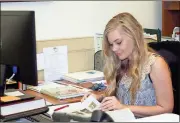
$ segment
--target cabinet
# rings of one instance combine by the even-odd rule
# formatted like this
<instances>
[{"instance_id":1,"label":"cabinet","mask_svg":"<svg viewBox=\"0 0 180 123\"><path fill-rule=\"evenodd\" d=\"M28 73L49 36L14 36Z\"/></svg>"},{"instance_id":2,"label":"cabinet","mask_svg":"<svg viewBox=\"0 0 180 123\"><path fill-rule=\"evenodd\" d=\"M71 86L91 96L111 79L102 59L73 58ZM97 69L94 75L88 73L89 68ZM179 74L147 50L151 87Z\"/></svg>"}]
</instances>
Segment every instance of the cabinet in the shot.
<instances>
[{"instance_id":1,"label":"cabinet","mask_svg":"<svg viewBox=\"0 0 180 123\"><path fill-rule=\"evenodd\" d=\"M162 1L162 35L165 36L172 36L172 34L174 27L180 27L180 1Z\"/></svg>"}]
</instances>

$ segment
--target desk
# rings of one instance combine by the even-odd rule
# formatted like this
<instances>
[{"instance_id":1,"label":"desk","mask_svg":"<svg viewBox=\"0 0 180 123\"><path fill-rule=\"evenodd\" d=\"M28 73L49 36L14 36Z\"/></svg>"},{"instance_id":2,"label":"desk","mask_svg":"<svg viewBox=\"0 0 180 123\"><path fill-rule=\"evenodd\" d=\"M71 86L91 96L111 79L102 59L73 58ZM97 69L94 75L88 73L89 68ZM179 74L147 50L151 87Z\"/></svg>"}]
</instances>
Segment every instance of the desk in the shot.
<instances>
[{"instance_id":1,"label":"desk","mask_svg":"<svg viewBox=\"0 0 180 123\"><path fill-rule=\"evenodd\" d=\"M62 99L64 100L57 99L53 97L43 94L30 90L26 90L27 93L35 96L43 98L47 101L53 104L63 104L72 103L79 102L82 98L82 96L80 97L71 98L67 99ZM71 82L65 81L63 82L67 83L72 84L87 88L91 87L93 84L89 82L88 83L76 84ZM93 91L93 93L97 94L101 94L105 91Z\"/></svg>"}]
</instances>

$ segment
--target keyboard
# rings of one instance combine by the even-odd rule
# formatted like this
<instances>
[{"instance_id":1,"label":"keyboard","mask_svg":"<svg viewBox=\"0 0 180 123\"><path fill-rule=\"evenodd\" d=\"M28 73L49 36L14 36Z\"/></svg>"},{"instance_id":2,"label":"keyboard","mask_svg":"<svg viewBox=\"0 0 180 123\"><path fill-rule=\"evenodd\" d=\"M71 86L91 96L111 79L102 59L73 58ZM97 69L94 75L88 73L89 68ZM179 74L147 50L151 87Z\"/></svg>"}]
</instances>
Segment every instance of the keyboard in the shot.
<instances>
[{"instance_id":1,"label":"keyboard","mask_svg":"<svg viewBox=\"0 0 180 123\"><path fill-rule=\"evenodd\" d=\"M26 117L26 119L32 122L53 122L53 120L45 115L44 114L40 114L38 115L37 115Z\"/></svg>"},{"instance_id":2,"label":"keyboard","mask_svg":"<svg viewBox=\"0 0 180 123\"><path fill-rule=\"evenodd\" d=\"M13 120L7 122L27 122L25 123L29 122L27 123L32 122L52 122L54 121L50 118L43 114L38 114L40 115L37 115L26 117Z\"/></svg>"}]
</instances>

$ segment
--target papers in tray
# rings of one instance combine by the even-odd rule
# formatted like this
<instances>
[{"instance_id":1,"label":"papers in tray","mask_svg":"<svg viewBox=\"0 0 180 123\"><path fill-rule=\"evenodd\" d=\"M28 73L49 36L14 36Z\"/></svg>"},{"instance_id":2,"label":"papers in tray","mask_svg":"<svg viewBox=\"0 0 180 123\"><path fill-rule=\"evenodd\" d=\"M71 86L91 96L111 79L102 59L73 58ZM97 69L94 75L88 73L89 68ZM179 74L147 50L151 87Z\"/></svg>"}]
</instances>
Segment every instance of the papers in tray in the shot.
<instances>
[{"instance_id":1,"label":"papers in tray","mask_svg":"<svg viewBox=\"0 0 180 123\"><path fill-rule=\"evenodd\" d=\"M86 82L91 82L95 81L102 80L104 79L104 75L103 72L94 70L89 70L87 71L82 71L78 72L70 73L63 75L62 79L63 78L65 80L77 83Z\"/></svg>"}]
</instances>

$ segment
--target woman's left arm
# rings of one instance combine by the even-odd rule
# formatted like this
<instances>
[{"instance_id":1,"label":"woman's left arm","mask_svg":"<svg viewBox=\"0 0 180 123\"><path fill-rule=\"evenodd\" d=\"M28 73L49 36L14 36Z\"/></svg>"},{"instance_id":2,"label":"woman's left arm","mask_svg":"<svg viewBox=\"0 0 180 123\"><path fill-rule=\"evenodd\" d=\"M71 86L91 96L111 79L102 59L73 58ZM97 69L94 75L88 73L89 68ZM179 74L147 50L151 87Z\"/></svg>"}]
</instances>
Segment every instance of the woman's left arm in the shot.
<instances>
[{"instance_id":1,"label":"woman's left arm","mask_svg":"<svg viewBox=\"0 0 180 123\"><path fill-rule=\"evenodd\" d=\"M102 106L104 110L110 110L117 109L128 108L136 115L134 116L142 117L154 115L170 112L172 112L174 105L173 93L171 77L169 69L167 63L160 57L159 56L156 60L156 61L152 66L150 74L151 79L153 83L154 89L155 87L156 99L156 103L158 103L154 106L143 106L125 105L121 104L115 97L109 97L104 99L103 102Z\"/></svg>"},{"instance_id":2,"label":"woman's left arm","mask_svg":"<svg viewBox=\"0 0 180 123\"><path fill-rule=\"evenodd\" d=\"M133 113L138 116L148 116L160 114L165 113L172 112L174 106L173 89L172 84L170 71L168 66L164 59L160 57L159 56L156 60L156 62L152 65L150 75L151 79L153 83L154 89L155 87L156 99L156 106L123 106L129 108L130 108Z\"/></svg>"}]
</instances>

